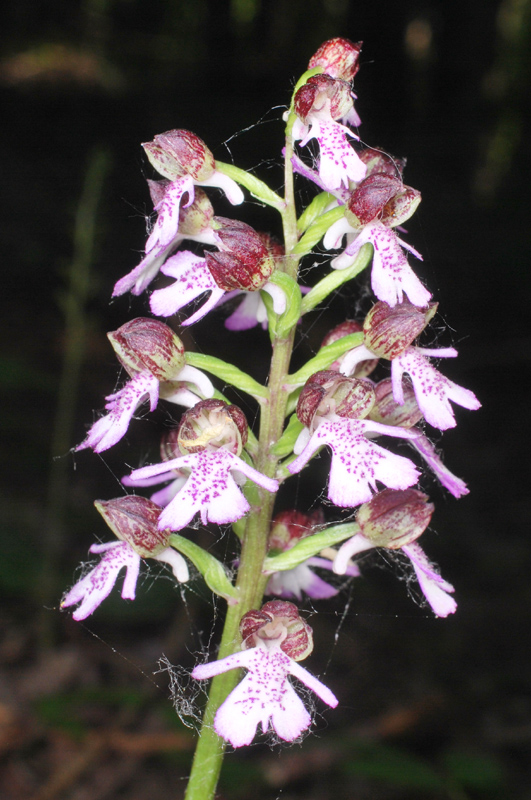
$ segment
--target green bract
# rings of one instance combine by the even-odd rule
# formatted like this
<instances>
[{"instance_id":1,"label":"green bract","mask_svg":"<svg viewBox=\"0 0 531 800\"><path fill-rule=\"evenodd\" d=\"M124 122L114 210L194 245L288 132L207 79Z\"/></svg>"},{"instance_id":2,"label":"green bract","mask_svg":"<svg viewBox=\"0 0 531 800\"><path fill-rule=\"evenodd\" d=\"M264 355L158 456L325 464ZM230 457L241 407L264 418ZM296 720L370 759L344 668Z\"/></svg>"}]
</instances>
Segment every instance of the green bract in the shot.
<instances>
[{"instance_id":1,"label":"green bract","mask_svg":"<svg viewBox=\"0 0 531 800\"><path fill-rule=\"evenodd\" d=\"M186 353L186 362L190 365L206 371L220 378L236 388L241 390L254 397L258 400L263 399L267 399L269 395L269 390L260 384L247 374L233 365L218 358L200 353L192 352Z\"/></svg>"},{"instance_id":2,"label":"green bract","mask_svg":"<svg viewBox=\"0 0 531 800\"><path fill-rule=\"evenodd\" d=\"M184 537L174 533L169 536L169 544L188 558L200 572L209 588L216 594L226 599L229 603L233 603L237 602L239 594L237 590L230 581L227 575L225 568L222 563L209 553L199 546Z\"/></svg>"},{"instance_id":3,"label":"green bract","mask_svg":"<svg viewBox=\"0 0 531 800\"><path fill-rule=\"evenodd\" d=\"M278 555L267 557L264 561L263 572L268 574L273 572L291 570L324 549L354 536L360 530L358 523L346 523L341 525L336 525L301 539L298 543L291 548Z\"/></svg>"},{"instance_id":4,"label":"green bract","mask_svg":"<svg viewBox=\"0 0 531 800\"><path fill-rule=\"evenodd\" d=\"M274 192L262 181L251 174L233 165L222 162L216 161L216 169L220 172L226 175L249 190L252 196L268 205L280 210L284 208L284 202L282 198Z\"/></svg>"}]
</instances>

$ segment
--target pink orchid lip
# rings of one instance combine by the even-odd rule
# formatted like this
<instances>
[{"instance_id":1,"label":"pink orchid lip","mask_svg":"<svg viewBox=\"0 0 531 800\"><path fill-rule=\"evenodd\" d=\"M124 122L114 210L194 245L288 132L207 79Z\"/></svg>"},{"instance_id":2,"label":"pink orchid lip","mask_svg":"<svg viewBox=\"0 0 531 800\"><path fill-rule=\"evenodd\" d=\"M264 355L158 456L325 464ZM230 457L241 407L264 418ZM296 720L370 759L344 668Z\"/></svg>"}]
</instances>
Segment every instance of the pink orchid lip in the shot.
<instances>
[{"instance_id":1,"label":"pink orchid lip","mask_svg":"<svg viewBox=\"0 0 531 800\"><path fill-rule=\"evenodd\" d=\"M161 481L167 479L172 470L191 470L186 482L164 509L159 518L160 529L180 530L190 523L196 514L200 514L201 520L205 524L209 521L221 524L232 523L246 514L250 507L231 473L242 474L270 492L275 492L278 488L278 482L264 475L230 452L221 448L214 451L204 450L133 471L130 476L130 481L150 479L157 475L161 475Z\"/></svg>"},{"instance_id":2,"label":"pink orchid lip","mask_svg":"<svg viewBox=\"0 0 531 800\"><path fill-rule=\"evenodd\" d=\"M301 470L320 447L327 444L332 450L332 461L329 480L328 497L339 507L354 507L371 499L373 491L377 491L376 481L380 481L391 488L405 489L417 482L419 473L410 460L386 450L368 439L365 434L380 434L414 440L416 433L405 429L384 425L367 420L352 420L344 418L323 421L308 440L307 429L303 430L305 446L298 456L287 468L293 475Z\"/></svg>"},{"instance_id":3,"label":"pink orchid lip","mask_svg":"<svg viewBox=\"0 0 531 800\"><path fill-rule=\"evenodd\" d=\"M218 735L236 747L249 745L254 737L259 724L265 734L271 726L279 737L286 741L293 741L311 725L311 717L288 679L290 674L319 696L330 707L335 708L339 702L330 689L299 664L291 659L278 648L267 649L260 647L254 647L216 661L196 666L191 676L202 681L233 669L244 667L249 671L219 708L214 719L214 727Z\"/></svg>"}]
</instances>

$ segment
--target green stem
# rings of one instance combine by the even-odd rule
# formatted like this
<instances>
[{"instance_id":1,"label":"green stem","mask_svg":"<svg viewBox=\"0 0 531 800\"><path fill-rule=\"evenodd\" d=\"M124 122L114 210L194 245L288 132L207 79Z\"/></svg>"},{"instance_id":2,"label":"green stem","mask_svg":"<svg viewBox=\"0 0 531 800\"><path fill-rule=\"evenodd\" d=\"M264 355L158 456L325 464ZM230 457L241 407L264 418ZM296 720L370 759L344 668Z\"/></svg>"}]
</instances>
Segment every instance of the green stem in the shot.
<instances>
[{"instance_id":1,"label":"green stem","mask_svg":"<svg viewBox=\"0 0 531 800\"><path fill-rule=\"evenodd\" d=\"M276 495L260 490L261 504L252 508L248 516L244 535L236 584L240 593L240 602L228 607L218 657L222 659L238 650L241 642L239 624L242 616L250 610L260 607L268 578L263 573L263 566L268 550L267 545L275 499ZM213 724L216 711L241 678L236 669L215 677L212 681L186 794L184 800L210 800L214 797L224 755L225 743L214 731ZM269 397L262 403L258 452L255 459L256 468L269 477L275 477L279 457L271 452L271 446L280 439L284 427L289 391L284 388L292 354L296 323L287 335L273 339L269 383ZM290 119L286 131L285 180L285 202L281 212L283 224L286 256L284 271L293 278L297 277L298 257L291 254L297 242L297 225L291 161L292 148L290 132L294 120Z\"/></svg>"}]
</instances>

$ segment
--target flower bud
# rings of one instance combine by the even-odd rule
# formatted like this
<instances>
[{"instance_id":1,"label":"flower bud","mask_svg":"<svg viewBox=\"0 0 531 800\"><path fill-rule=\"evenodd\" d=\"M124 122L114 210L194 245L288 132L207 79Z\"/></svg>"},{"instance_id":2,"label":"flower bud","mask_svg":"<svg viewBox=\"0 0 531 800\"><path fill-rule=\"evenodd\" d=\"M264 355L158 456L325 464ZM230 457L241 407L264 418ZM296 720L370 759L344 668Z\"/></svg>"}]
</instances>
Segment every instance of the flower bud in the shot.
<instances>
[{"instance_id":1,"label":"flower bud","mask_svg":"<svg viewBox=\"0 0 531 800\"><path fill-rule=\"evenodd\" d=\"M375 401L374 391L370 382L344 376L333 370L323 370L311 376L303 388L299 397L296 411L298 419L307 427L311 429L314 424L316 417L321 418L332 414L351 419L362 419L368 415Z\"/></svg>"},{"instance_id":2,"label":"flower bud","mask_svg":"<svg viewBox=\"0 0 531 800\"><path fill-rule=\"evenodd\" d=\"M150 162L160 174L172 181L189 174L198 183L209 179L215 171L215 158L204 142L195 134L189 131L176 129L155 136L153 142L143 143L142 145Z\"/></svg>"},{"instance_id":3,"label":"flower bud","mask_svg":"<svg viewBox=\"0 0 531 800\"><path fill-rule=\"evenodd\" d=\"M295 661L299 661L307 657L313 651L313 639L311 627L300 617L298 609L293 603L280 600L275 600L266 603L260 611L252 610L243 615L240 624L240 631L243 642L243 648L247 649L257 646L262 646L267 648L278 647L287 655Z\"/></svg>"},{"instance_id":4,"label":"flower bud","mask_svg":"<svg viewBox=\"0 0 531 800\"><path fill-rule=\"evenodd\" d=\"M212 450L222 448L237 456L240 454L247 440L248 430L247 421L243 412L239 407L214 399L207 399L200 402L185 412L177 429L177 444L181 454L196 453L207 449ZM175 440L173 437L165 442L166 453L169 447L174 446Z\"/></svg>"},{"instance_id":5,"label":"flower bud","mask_svg":"<svg viewBox=\"0 0 531 800\"><path fill-rule=\"evenodd\" d=\"M359 157L367 167L367 176L376 173L383 173L395 178L401 178L406 164L406 158L397 158L380 149L366 148L359 153Z\"/></svg>"},{"instance_id":6,"label":"flower bud","mask_svg":"<svg viewBox=\"0 0 531 800\"><path fill-rule=\"evenodd\" d=\"M338 79L349 82L353 80L359 69L359 58L363 42L354 43L345 38L337 37L324 42L312 57L308 65L308 70L320 66L321 66L326 74Z\"/></svg>"},{"instance_id":7,"label":"flower bud","mask_svg":"<svg viewBox=\"0 0 531 800\"><path fill-rule=\"evenodd\" d=\"M331 344L348 335L363 331L362 325L356 321L352 320L347 320L338 325L327 334L321 343L321 347ZM378 364L378 358L363 361L356 365L353 375L353 377L360 378L366 377L372 373ZM346 354L345 354L330 365L329 369L334 370L339 370Z\"/></svg>"},{"instance_id":8,"label":"flower bud","mask_svg":"<svg viewBox=\"0 0 531 800\"><path fill-rule=\"evenodd\" d=\"M185 367L184 347L181 341L170 327L157 320L149 318L137 318L125 324L115 331L107 334L113 348L120 362L128 373L132 377L140 372L147 371L160 381L172 380Z\"/></svg>"},{"instance_id":9,"label":"flower bud","mask_svg":"<svg viewBox=\"0 0 531 800\"><path fill-rule=\"evenodd\" d=\"M319 74L310 78L297 92L294 99L294 108L297 115L306 125L312 116L318 116L321 111L329 113L334 121L347 115L353 106L353 102L349 84L333 78L325 74Z\"/></svg>"},{"instance_id":10,"label":"flower bud","mask_svg":"<svg viewBox=\"0 0 531 800\"><path fill-rule=\"evenodd\" d=\"M168 547L170 530L159 530L157 524L162 509L152 501L136 495L129 495L107 501L95 500L95 506L117 538L128 543L143 558L156 556Z\"/></svg>"},{"instance_id":11,"label":"flower bud","mask_svg":"<svg viewBox=\"0 0 531 800\"><path fill-rule=\"evenodd\" d=\"M414 541L420 537L429 524L434 510L434 505L428 502L429 498L420 491L413 489L400 490L386 489L373 496L369 502L362 505L357 512L356 520L360 526L362 534L377 547L386 547L392 549L397 549Z\"/></svg>"},{"instance_id":12,"label":"flower bud","mask_svg":"<svg viewBox=\"0 0 531 800\"><path fill-rule=\"evenodd\" d=\"M324 522L324 515L321 508L312 514L306 514L293 510L281 512L272 520L268 543L269 550L283 552L290 549L299 541L313 532L314 528Z\"/></svg>"},{"instance_id":13,"label":"flower bud","mask_svg":"<svg viewBox=\"0 0 531 800\"><path fill-rule=\"evenodd\" d=\"M363 179L350 196L345 213L347 220L353 227L357 228L382 217L384 207L392 198L402 190L403 186L401 179L384 173L374 173Z\"/></svg>"},{"instance_id":14,"label":"flower bud","mask_svg":"<svg viewBox=\"0 0 531 800\"><path fill-rule=\"evenodd\" d=\"M185 236L194 236L211 227L212 221L214 217L214 209L206 193L201 188L196 188L194 201L190 206L186 207L181 206L179 213L179 233Z\"/></svg>"},{"instance_id":15,"label":"flower bud","mask_svg":"<svg viewBox=\"0 0 531 800\"><path fill-rule=\"evenodd\" d=\"M268 280L275 268L274 258L267 245L256 231L250 226L245 223L220 217L215 217L215 236L220 252L205 252L206 263L214 279L219 287L226 291L239 290L256 291L262 288Z\"/></svg>"},{"instance_id":16,"label":"flower bud","mask_svg":"<svg viewBox=\"0 0 531 800\"><path fill-rule=\"evenodd\" d=\"M376 422L397 427L411 428L421 420L423 415L418 405L412 383L409 378L404 377L402 385L404 401L400 406L394 399L392 387L392 380L388 378L381 381L374 387L376 398L376 402L369 415L370 419Z\"/></svg>"},{"instance_id":17,"label":"flower bud","mask_svg":"<svg viewBox=\"0 0 531 800\"><path fill-rule=\"evenodd\" d=\"M365 318L363 326L364 336L364 345L379 357L391 360L402 354L422 332L436 312L438 303L431 303L424 309L417 307L405 300L393 307L382 301L376 303Z\"/></svg>"}]
</instances>

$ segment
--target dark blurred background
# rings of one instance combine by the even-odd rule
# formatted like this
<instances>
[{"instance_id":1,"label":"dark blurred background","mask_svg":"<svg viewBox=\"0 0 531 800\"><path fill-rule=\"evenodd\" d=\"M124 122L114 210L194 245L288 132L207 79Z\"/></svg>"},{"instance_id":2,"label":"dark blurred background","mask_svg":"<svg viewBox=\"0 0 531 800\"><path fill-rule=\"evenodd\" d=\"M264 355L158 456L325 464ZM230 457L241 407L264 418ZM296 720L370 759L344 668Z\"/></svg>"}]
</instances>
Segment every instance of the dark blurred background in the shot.
<instances>
[{"instance_id":1,"label":"dark blurred background","mask_svg":"<svg viewBox=\"0 0 531 800\"><path fill-rule=\"evenodd\" d=\"M227 757L219 797L322 800L462 800L531 798L529 763L531 735L529 481L529 406L524 384L529 365L529 117L531 42L531 0L88 0L81 2L6 0L2 14L0 145L4 279L0 365L4 388L1 413L3 486L0 498L1 539L0 746L3 769L0 794L10 800L182 797L194 735L173 710L166 673L154 674L160 654L189 669L198 651L215 653L220 611L197 579L182 593L152 567L139 584L137 602L122 602L117 592L83 625L57 607L94 538L107 540L108 531L91 503L121 494L119 478L127 468L157 457L157 435L170 418L167 408L134 423L124 441L101 458L90 453L70 454L117 380L117 364L104 333L147 311L146 297L109 300L113 284L139 261L151 206L144 177L154 177L139 145L171 127L189 128L202 137L219 159L250 168L276 188L280 185L281 114L294 84L319 44L337 34L365 42L356 83L363 141L409 159L404 179L423 193L421 208L408 224L409 241L425 255L418 271L440 302L434 341L459 348L459 359L441 365L450 378L474 390L484 405L477 413L457 409L458 426L442 438L447 466L468 481L471 495L456 501L427 479L423 485L438 506L423 544L456 590L458 614L444 621L412 602L397 567L376 556L365 563L365 576L330 603L304 604L315 630L316 650L306 665L325 679L342 700L338 711L316 718L316 732L294 747L257 745ZM222 312L187 332L186 345L234 360L263 380L256 354L267 352L266 335L257 329L244 337L224 333ZM348 287L325 313L316 313L303 325L295 358L309 358L330 326L356 309L357 288ZM301 504L315 507L325 476L307 473L294 485ZM276 228L272 212L249 203L243 218L258 228ZM181 705L187 689L185 674L177 677L177 701L189 726L198 709ZM215 190L216 213L237 216ZM208 546L216 543L216 533L198 530L197 539ZM229 556L235 548L228 534L217 546Z\"/></svg>"}]
</instances>

